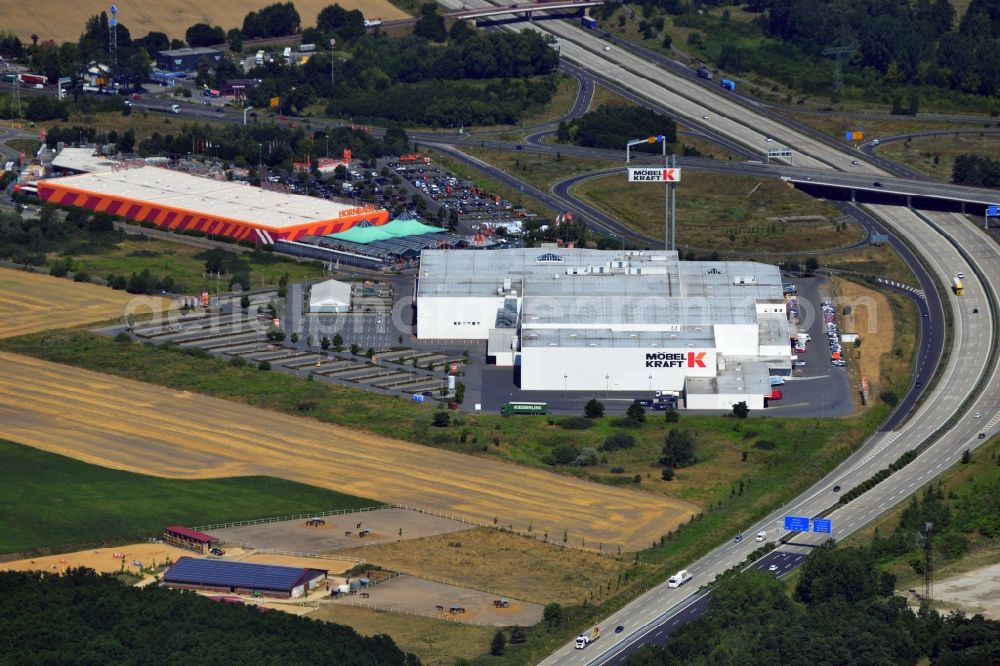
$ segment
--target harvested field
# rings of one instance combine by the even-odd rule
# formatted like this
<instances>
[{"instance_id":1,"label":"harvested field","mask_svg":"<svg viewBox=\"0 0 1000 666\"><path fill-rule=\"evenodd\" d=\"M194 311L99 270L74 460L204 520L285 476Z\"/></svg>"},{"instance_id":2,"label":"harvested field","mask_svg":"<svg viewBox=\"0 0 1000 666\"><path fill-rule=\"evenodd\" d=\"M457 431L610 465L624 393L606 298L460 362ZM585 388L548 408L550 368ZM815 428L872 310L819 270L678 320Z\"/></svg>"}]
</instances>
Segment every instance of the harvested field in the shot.
<instances>
[{"instance_id":1,"label":"harvested field","mask_svg":"<svg viewBox=\"0 0 1000 666\"><path fill-rule=\"evenodd\" d=\"M443 584L411 576L404 575L365 589L370 597L364 598L359 595L345 595L334 601L333 604L367 607L374 609L408 611L422 614L442 620L472 621L497 626L532 626L541 621L543 610L541 605L510 598L508 608L498 608L494 606L495 595L485 592ZM462 612L450 613L451 606L462 608Z\"/></svg>"},{"instance_id":2,"label":"harvested field","mask_svg":"<svg viewBox=\"0 0 1000 666\"><path fill-rule=\"evenodd\" d=\"M24 271L0 268L0 317L5 323L0 337L11 337L42 330L71 327L98 321L106 320L124 315L131 303L133 307L143 304L142 308L130 310L137 313L169 308L170 300L156 297L137 296L105 287Z\"/></svg>"},{"instance_id":3,"label":"harvested field","mask_svg":"<svg viewBox=\"0 0 1000 666\"><path fill-rule=\"evenodd\" d=\"M162 3L145 3L120 6L119 19L135 39L152 31L163 31L171 38L184 39L186 29L199 22L222 26L224 30L242 26L246 14L272 4L271 0L249 0L244 3L204 3L197 0L170 0ZM88 18L107 10L108 5L94 2L66 3L59 0L41 0L35 3L16 3L11 0L0 0L0 16L5 17L5 30L27 41L31 34L39 34L41 41L53 39L60 43L67 41L76 42L83 31ZM360 9L366 17L380 17L384 20L407 18L406 14L386 0L339 0L339 4L347 10ZM318 12L331 3L326 0L296 0L295 6L300 16L303 28L315 25Z\"/></svg>"},{"instance_id":4,"label":"harvested field","mask_svg":"<svg viewBox=\"0 0 1000 666\"><path fill-rule=\"evenodd\" d=\"M133 559L139 561L146 567L163 564L169 557L173 562L183 556L196 556L194 552L164 544L140 543L110 548L91 549L80 551L5 562L0 562L0 569L27 571L31 570L62 571L69 568L80 567L88 567L100 573L117 573L122 571L122 561L125 563L124 571L137 573L136 568L132 566ZM116 553L124 553L124 560L112 557Z\"/></svg>"},{"instance_id":5,"label":"harvested field","mask_svg":"<svg viewBox=\"0 0 1000 666\"><path fill-rule=\"evenodd\" d=\"M176 478L208 478L254 474L270 475L392 503L415 506L488 523L495 520L514 529L561 535L566 529L570 544L586 543L630 550L641 549L697 512L695 505L661 496L595 484L534 469L439 450L192 393L168 389L11 354L0 354L5 371L0 381L0 436L45 450L108 467Z\"/></svg>"},{"instance_id":6,"label":"harvested field","mask_svg":"<svg viewBox=\"0 0 1000 666\"><path fill-rule=\"evenodd\" d=\"M462 522L404 509L381 509L373 511L357 512L323 517L326 523L322 526L307 526L304 520L265 523L211 530L212 534L224 542L249 544L254 547L305 553L320 554L365 545L411 539L466 530L472 526ZM359 526L372 531L363 537L359 536ZM355 556L366 560L364 555Z\"/></svg>"},{"instance_id":7,"label":"harvested field","mask_svg":"<svg viewBox=\"0 0 1000 666\"><path fill-rule=\"evenodd\" d=\"M402 570L415 575L435 576L461 584L500 590L510 595L547 602L554 601L566 604L578 604L592 592L598 600L608 595L608 583L612 582L611 591L617 591L615 583L628 564L607 556L565 548L486 528L479 528L465 532L394 543L355 548L340 553L365 560L390 569Z\"/></svg>"},{"instance_id":8,"label":"harvested field","mask_svg":"<svg viewBox=\"0 0 1000 666\"><path fill-rule=\"evenodd\" d=\"M473 659L487 650L490 640L495 632L495 628L440 621L435 619L405 614L377 611L367 608L346 606L342 604L325 604L307 615L311 618L350 626L360 633L369 636L388 633L403 651L415 653L426 666L451 666L459 659Z\"/></svg>"},{"instance_id":9,"label":"harvested field","mask_svg":"<svg viewBox=\"0 0 1000 666\"><path fill-rule=\"evenodd\" d=\"M958 608L970 616L978 613L995 620L1000 618L1000 564L994 564L941 580L934 580L934 602L943 602L947 608Z\"/></svg>"}]
</instances>

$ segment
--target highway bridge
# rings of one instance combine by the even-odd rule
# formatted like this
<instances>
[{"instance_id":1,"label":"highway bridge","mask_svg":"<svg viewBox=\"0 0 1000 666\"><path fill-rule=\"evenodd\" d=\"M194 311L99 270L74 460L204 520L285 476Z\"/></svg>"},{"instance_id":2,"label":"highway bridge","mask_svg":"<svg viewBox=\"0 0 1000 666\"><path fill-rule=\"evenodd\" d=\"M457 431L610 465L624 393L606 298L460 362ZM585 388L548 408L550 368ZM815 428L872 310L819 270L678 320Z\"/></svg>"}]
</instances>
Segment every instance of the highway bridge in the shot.
<instances>
[{"instance_id":1,"label":"highway bridge","mask_svg":"<svg viewBox=\"0 0 1000 666\"><path fill-rule=\"evenodd\" d=\"M605 0L543 0L536 2L501 4L497 6L470 8L463 4L461 9L457 9L443 13L443 18L458 20L473 20L492 17L524 14L527 19L531 20L534 11L549 11L585 9L605 4ZM382 27L388 28L411 25L416 22L417 18L408 18L381 22L367 27L372 30Z\"/></svg>"}]
</instances>

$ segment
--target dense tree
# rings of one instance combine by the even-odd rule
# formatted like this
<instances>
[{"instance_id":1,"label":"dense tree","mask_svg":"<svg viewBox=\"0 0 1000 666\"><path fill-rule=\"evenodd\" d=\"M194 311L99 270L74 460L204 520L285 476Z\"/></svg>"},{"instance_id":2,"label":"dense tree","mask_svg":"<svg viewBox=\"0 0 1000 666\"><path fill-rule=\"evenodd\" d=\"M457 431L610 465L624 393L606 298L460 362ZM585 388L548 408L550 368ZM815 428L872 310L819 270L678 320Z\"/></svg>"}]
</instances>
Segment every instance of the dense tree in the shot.
<instances>
[{"instance_id":1,"label":"dense tree","mask_svg":"<svg viewBox=\"0 0 1000 666\"><path fill-rule=\"evenodd\" d=\"M444 18L437 13L437 5L434 3L428 3L421 6L420 15L413 29L414 34L432 41L439 42L443 42L447 39L448 33L445 27Z\"/></svg>"},{"instance_id":2,"label":"dense tree","mask_svg":"<svg viewBox=\"0 0 1000 666\"><path fill-rule=\"evenodd\" d=\"M1000 160L978 155L962 154L956 157L952 173L952 183L992 188L1000 187Z\"/></svg>"},{"instance_id":3,"label":"dense tree","mask_svg":"<svg viewBox=\"0 0 1000 666\"><path fill-rule=\"evenodd\" d=\"M678 468L690 465L695 462L694 449L694 440L689 431L672 429L667 434L659 463L672 468Z\"/></svg>"},{"instance_id":4,"label":"dense tree","mask_svg":"<svg viewBox=\"0 0 1000 666\"><path fill-rule=\"evenodd\" d=\"M664 135L667 144L676 142L676 123L669 117L641 107L632 107L613 105L604 105L573 120L567 127L564 136L577 145L599 148L622 149L628 141L636 137ZM659 144L645 144L632 147L633 151L641 150L659 152L663 149Z\"/></svg>"},{"instance_id":5,"label":"dense tree","mask_svg":"<svg viewBox=\"0 0 1000 666\"><path fill-rule=\"evenodd\" d=\"M351 41L365 34L364 16L358 9L346 10L338 4L328 6L321 10L317 18L317 29L336 38L339 44Z\"/></svg>"},{"instance_id":6,"label":"dense tree","mask_svg":"<svg viewBox=\"0 0 1000 666\"><path fill-rule=\"evenodd\" d=\"M587 418L601 418L604 414L604 405L595 398L591 398L584 406L584 413Z\"/></svg>"},{"instance_id":7,"label":"dense tree","mask_svg":"<svg viewBox=\"0 0 1000 666\"><path fill-rule=\"evenodd\" d=\"M217 45L226 41L226 34L222 28L218 26L214 26L204 23L197 23L188 28L185 34L186 40L191 47L200 47Z\"/></svg>"},{"instance_id":8,"label":"dense tree","mask_svg":"<svg viewBox=\"0 0 1000 666\"><path fill-rule=\"evenodd\" d=\"M296 34L300 31L301 25L300 17L292 2L272 4L257 11L251 11L245 16L242 29L244 37L248 39L271 37L278 37Z\"/></svg>"}]
</instances>

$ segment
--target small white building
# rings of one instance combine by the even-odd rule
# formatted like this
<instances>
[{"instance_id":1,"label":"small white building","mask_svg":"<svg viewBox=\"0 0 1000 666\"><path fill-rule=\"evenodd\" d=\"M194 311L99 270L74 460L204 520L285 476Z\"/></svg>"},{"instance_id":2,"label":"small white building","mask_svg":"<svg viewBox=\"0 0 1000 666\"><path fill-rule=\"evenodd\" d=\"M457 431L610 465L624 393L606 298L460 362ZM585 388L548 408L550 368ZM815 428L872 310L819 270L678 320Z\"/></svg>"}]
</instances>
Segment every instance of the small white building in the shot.
<instances>
[{"instance_id":1,"label":"small white building","mask_svg":"<svg viewBox=\"0 0 1000 666\"><path fill-rule=\"evenodd\" d=\"M351 301L351 285L337 280L328 280L312 285L310 290L309 305L309 312L314 314L319 313L341 313L350 311Z\"/></svg>"}]
</instances>

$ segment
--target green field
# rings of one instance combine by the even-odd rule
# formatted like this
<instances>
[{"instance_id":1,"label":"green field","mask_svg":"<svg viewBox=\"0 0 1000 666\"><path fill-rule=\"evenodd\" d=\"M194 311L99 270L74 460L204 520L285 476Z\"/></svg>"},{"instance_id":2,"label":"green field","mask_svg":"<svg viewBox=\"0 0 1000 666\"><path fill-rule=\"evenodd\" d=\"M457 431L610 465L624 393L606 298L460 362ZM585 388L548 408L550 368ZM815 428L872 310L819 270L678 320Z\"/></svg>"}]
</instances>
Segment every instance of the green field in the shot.
<instances>
[{"instance_id":1,"label":"green field","mask_svg":"<svg viewBox=\"0 0 1000 666\"><path fill-rule=\"evenodd\" d=\"M751 255L757 252L793 252L840 247L860 240L864 233L858 224L840 224L842 214L828 203L814 198L776 179L690 171L685 172L677 193L677 239L679 248L736 253ZM602 177L582 182L573 187L574 194L620 220L634 230L655 238L663 236L664 188L644 183L627 183L623 174ZM803 216L817 219L795 219Z\"/></svg>"},{"instance_id":2,"label":"green field","mask_svg":"<svg viewBox=\"0 0 1000 666\"><path fill-rule=\"evenodd\" d=\"M176 285L175 290L180 292L215 291L216 286L225 291L232 275L221 274L217 286L214 276L205 274L206 249L168 241L129 236L102 252L75 254L68 259L71 265L70 276L79 271L87 272L90 276L103 278L110 274L127 276L147 270L155 277L172 277ZM289 276L289 283L322 276L322 272L315 262L300 262L266 253L244 253L239 260L250 280L252 288L276 285L286 272ZM61 261L61 255L54 252L49 255L49 263ZM233 274L244 272L242 268L230 272Z\"/></svg>"},{"instance_id":3,"label":"green field","mask_svg":"<svg viewBox=\"0 0 1000 666\"><path fill-rule=\"evenodd\" d=\"M172 524L199 525L338 509L350 509L376 505L374 501L269 477L245 477L210 480L173 480L136 474L92 465L0 439L0 553L34 553L67 551L82 547L128 543L158 534L164 526Z\"/></svg>"}]
</instances>

